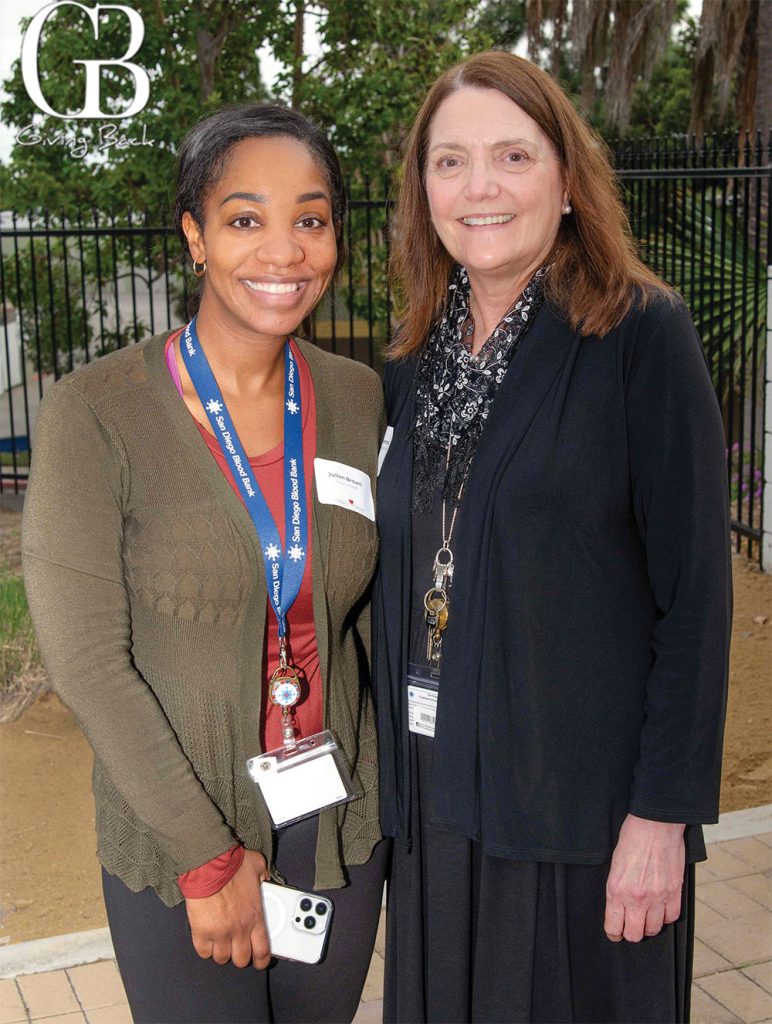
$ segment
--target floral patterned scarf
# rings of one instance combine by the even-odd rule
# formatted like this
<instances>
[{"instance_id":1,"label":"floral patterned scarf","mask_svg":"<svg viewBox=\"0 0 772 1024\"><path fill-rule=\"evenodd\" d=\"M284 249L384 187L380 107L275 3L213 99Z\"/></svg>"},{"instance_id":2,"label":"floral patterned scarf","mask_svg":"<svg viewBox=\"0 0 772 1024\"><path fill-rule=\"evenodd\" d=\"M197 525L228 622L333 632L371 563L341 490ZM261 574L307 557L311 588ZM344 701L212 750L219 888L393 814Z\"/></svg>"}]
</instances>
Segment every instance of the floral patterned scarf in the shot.
<instances>
[{"instance_id":1,"label":"floral patterned scarf","mask_svg":"<svg viewBox=\"0 0 772 1024\"><path fill-rule=\"evenodd\" d=\"M432 511L435 493L440 489L445 500L457 505L495 394L514 356L543 301L542 279L548 267L539 269L476 355L472 354L466 341L474 332L468 276L464 266L457 266L450 280L448 299L443 315L432 330L418 364L415 419L412 431L414 446L413 511L425 513Z\"/></svg>"}]
</instances>

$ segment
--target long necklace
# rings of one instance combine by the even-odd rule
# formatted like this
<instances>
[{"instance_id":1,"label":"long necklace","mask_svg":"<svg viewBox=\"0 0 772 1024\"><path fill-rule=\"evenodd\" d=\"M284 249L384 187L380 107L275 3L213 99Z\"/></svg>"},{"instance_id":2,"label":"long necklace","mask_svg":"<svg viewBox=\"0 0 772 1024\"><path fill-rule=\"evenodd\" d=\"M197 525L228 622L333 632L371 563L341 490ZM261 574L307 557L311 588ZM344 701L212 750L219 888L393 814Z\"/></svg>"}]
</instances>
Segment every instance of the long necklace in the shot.
<instances>
[{"instance_id":1,"label":"long necklace","mask_svg":"<svg viewBox=\"0 0 772 1024\"><path fill-rule=\"evenodd\" d=\"M424 596L425 618L427 629L427 659L435 668L439 668L441 659L443 635L448 623L450 606L449 593L452 584L454 569L454 554L450 545L466 481L466 474L460 486L451 519L449 530L446 529L447 517L447 505L444 495L442 502L442 544L436 553L432 569L433 585ZM451 425L448 443L446 462L446 473L454 438Z\"/></svg>"}]
</instances>

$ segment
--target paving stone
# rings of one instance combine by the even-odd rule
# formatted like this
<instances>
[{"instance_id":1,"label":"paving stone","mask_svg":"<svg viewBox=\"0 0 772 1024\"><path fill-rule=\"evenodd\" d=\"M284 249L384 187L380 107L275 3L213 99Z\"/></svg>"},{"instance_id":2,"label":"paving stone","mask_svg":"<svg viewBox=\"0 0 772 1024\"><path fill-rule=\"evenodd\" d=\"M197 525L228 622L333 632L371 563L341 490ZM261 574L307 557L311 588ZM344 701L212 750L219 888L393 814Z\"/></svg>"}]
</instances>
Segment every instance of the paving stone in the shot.
<instances>
[{"instance_id":1,"label":"paving stone","mask_svg":"<svg viewBox=\"0 0 772 1024\"><path fill-rule=\"evenodd\" d=\"M700 886L696 895L698 900L729 920L757 911L760 903L752 899L738 888L725 881L718 881ZM747 879L739 879L735 881L741 882ZM752 877L763 877L761 876L748 876Z\"/></svg>"},{"instance_id":2,"label":"paving stone","mask_svg":"<svg viewBox=\"0 0 772 1024\"><path fill-rule=\"evenodd\" d=\"M42 1017L38 1018L32 1018L32 1024L87 1024L85 1015L81 1012L76 1012L59 1015Z\"/></svg>"},{"instance_id":3,"label":"paving stone","mask_svg":"<svg viewBox=\"0 0 772 1024\"><path fill-rule=\"evenodd\" d=\"M724 970L731 969L733 965L707 946L697 938L695 938L694 949L694 959L693 976L697 978Z\"/></svg>"},{"instance_id":4,"label":"paving stone","mask_svg":"<svg viewBox=\"0 0 772 1024\"><path fill-rule=\"evenodd\" d=\"M739 1020L729 1010L722 1006L696 984L692 986L691 999L691 1018L692 1024L735 1024Z\"/></svg>"},{"instance_id":5,"label":"paving stone","mask_svg":"<svg viewBox=\"0 0 772 1024\"><path fill-rule=\"evenodd\" d=\"M768 909L772 911L772 877L760 873L741 878L733 879L729 884Z\"/></svg>"},{"instance_id":6,"label":"paving stone","mask_svg":"<svg viewBox=\"0 0 772 1024\"><path fill-rule=\"evenodd\" d=\"M88 1024L133 1024L132 1017L127 1003L123 1003L118 1005L90 1010L87 1012Z\"/></svg>"},{"instance_id":7,"label":"paving stone","mask_svg":"<svg viewBox=\"0 0 772 1024\"><path fill-rule=\"evenodd\" d=\"M772 994L772 961L751 966L743 969L743 973L771 994Z\"/></svg>"},{"instance_id":8,"label":"paving stone","mask_svg":"<svg viewBox=\"0 0 772 1024\"><path fill-rule=\"evenodd\" d=\"M64 970L49 972L19 977L17 981L31 1019L78 1012L80 1008Z\"/></svg>"},{"instance_id":9,"label":"paving stone","mask_svg":"<svg viewBox=\"0 0 772 1024\"><path fill-rule=\"evenodd\" d=\"M760 872L772 870L772 847L751 836L727 841L721 844L725 851L738 858L748 864L754 872Z\"/></svg>"},{"instance_id":10,"label":"paving stone","mask_svg":"<svg viewBox=\"0 0 772 1024\"><path fill-rule=\"evenodd\" d=\"M754 837L763 842L767 845L772 846L772 832L768 832L766 833L758 834Z\"/></svg>"},{"instance_id":11,"label":"paving stone","mask_svg":"<svg viewBox=\"0 0 772 1024\"><path fill-rule=\"evenodd\" d=\"M719 973L703 978L699 981L700 987L743 1021L748 1022L759 1022L772 1015L772 994L763 989L738 970Z\"/></svg>"},{"instance_id":12,"label":"paving stone","mask_svg":"<svg viewBox=\"0 0 772 1024\"><path fill-rule=\"evenodd\" d=\"M723 921L699 929L699 938L713 950L736 966L752 964L772 959L772 918L768 912L762 910L730 921Z\"/></svg>"},{"instance_id":13,"label":"paving stone","mask_svg":"<svg viewBox=\"0 0 772 1024\"><path fill-rule=\"evenodd\" d=\"M706 862L700 862L696 864L696 871L695 876L697 887L706 882L710 882L718 880L718 876L708 868ZM708 854L710 854L711 847L709 845L708 850Z\"/></svg>"},{"instance_id":14,"label":"paving stone","mask_svg":"<svg viewBox=\"0 0 772 1024\"><path fill-rule=\"evenodd\" d=\"M28 1016L18 989L14 980L0 980L0 1024L14 1024L21 1021L27 1022Z\"/></svg>"},{"instance_id":15,"label":"paving stone","mask_svg":"<svg viewBox=\"0 0 772 1024\"><path fill-rule=\"evenodd\" d=\"M126 1002L125 992L115 961L104 961L70 968L67 973L81 1005L84 1010L107 1007Z\"/></svg>"},{"instance_id":16,"label":"paving stone","mask_svg":"<svg viewBox=\"0 0 772 1024\"><path fill-rule=\"evenodd\" d=\"M383 999L384 975L384 959L376 952L374 952L371 961L364 987L362 995L362 1002L368 1002Z\"/></svg>"},{"instance_id":17,"label":"paving stone","mask_svg":"<svg viewBox=\"0 0 772 1024\"><path fill-rule=\"evenodd\" d=\"M353 1020L352 1024L382 1024L383 1012L383 1000L376 1000L360 1004L358 1010Z\"/></svg>"},{"instance_id":18,"label":"paving stone","mask_svg":"<svg viewBox=\"0 0 772 1024\"><path fill-rule=\"evenodd\" d=\"M717 879L724 880L751 874L758 870L753 868L744 860L725 848L732 842L740 842L741 840L713 844L708 847L708 869L715 875Z\"/></svg>"},{"instance_id":19,"label":"paving stone","mask_svg":"<svg viewBox=\"0 0 772 1024\"><path fill-rule=\"evenodd\" d=\"M696 894L695 915L695 920L696 934L700 936L705 928L721 924L726 922L726 918L717 911L701 901L699 897L702 889L698 889Z\"/></svg>"}]
</instances>

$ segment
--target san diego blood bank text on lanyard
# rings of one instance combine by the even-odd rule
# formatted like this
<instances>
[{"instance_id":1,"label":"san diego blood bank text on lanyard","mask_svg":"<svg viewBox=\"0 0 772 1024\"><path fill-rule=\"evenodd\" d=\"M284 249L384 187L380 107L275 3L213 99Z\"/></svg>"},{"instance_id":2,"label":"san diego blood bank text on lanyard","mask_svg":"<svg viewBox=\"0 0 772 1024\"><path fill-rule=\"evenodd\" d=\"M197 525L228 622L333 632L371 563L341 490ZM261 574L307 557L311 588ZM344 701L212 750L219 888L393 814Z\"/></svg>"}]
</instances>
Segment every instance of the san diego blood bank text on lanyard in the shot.
<instances>
[{"instance_id":1,"label":"san diego blood bank text on lanyard","mask_svg":"<svg viewBox=\"0 0 772 1024\"><path fill-rule=\"evenodd\" d=\"M298 669L287 661L287 615L300 590L306 562L308 527L308 513L304 471L302 425L302 400L298 367L288 339L285 345L284 434L284 462L286 549L282 544L278 529L258 484L251 476L251 467L198 337L194 317L184 331L181 352L188 372L223 453L244 496L246 506L256 530L264 559L269 599L278 624L280 657L269 683L270 700L282 708L283 746L247 760L247 771L262 793L276 829L355 798L356 792L340 749L329 729L305 738L296 738L291 710L298 702L301 691Z\"/></svg>"},{"instance_id":2,"label":"san diego blood bank text on lanyard","mask_svg":"<svg viewBox=\"0 0 772 1024\"><path fill-rule=\"evenodd\" d=\"M287 615L300 590L306 564L308 517L304 472L302 426L302 400L298 369L289 341L285 345L284 424L284 464L286 551L283 547L279 531L257 481L253 477L249 462L198 337L195 316L185 328L181 350L185 365L223 453L239 486L258 535L265 565L269 599L277 621L280 648L279 663L271 676L269 694L271 701L282 708L282 733L285 746L295 747L295 731L292 710L299 701L301 690L298 669L288 661L287 630Z\"/></svg>"}]
</instances>

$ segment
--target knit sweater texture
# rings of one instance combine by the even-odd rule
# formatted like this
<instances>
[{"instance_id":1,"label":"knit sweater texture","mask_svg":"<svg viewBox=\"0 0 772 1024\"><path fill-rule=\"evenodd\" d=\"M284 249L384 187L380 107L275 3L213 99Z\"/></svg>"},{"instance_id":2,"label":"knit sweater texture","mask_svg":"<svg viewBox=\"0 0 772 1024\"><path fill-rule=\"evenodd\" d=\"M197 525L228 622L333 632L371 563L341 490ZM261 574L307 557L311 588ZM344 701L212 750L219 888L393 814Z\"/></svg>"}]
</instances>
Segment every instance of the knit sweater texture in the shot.
<instances>
[{"instance_id":1,"label":"knit sweater texture","mask_svg":"<svg viewBox=\"0 0 772 1024\"><path fill-rule=\"evenodd\" d=\"M151 885L169 907L182 901L176 878L225 851L237 840L272 861L272 829L266 806L246 773L246 760L260 752L261 663L268 610L264 563L253 521L215 462L168 373L164 359L165 334L100 359L63 378L47 392L39 413L23 525L23 562L29 604L43 658L54 687L71 708L93 748L98 855L104 867L136 892ZM379 838L375 728L369 682L369 594L378 548L375 524L357 512L319 502L315 494L312 513L313 602L322 675L324 723L336 735L359 795L352 802L319 814L315 887L334 888L346 884L345 865L365 863ZM384 426L380 381L371 369L299 341L311 371L317 403L317 455L367 472L374 492L378 449Z\"/></svg>"}]
</instances>

